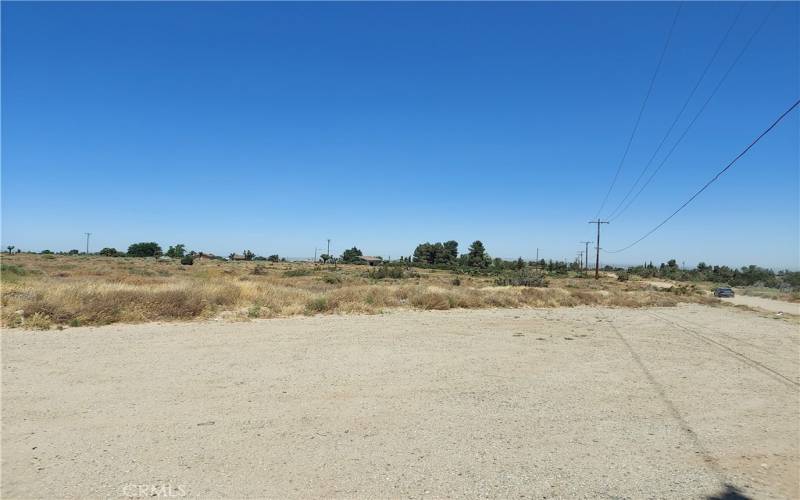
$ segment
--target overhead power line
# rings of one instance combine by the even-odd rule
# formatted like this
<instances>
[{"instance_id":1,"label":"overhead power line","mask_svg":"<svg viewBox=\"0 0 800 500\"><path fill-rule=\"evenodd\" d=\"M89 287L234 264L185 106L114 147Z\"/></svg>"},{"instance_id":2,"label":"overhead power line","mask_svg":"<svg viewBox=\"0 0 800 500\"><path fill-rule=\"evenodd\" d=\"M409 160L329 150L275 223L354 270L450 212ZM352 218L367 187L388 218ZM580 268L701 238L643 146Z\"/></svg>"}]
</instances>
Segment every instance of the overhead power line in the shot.
<instances>
[{"instance_id":1,"label":"overhead power line","mask_svg":"<svg viewBox=\"0 0 800 500\"><path fill-rule=\"evenodd\" d=\"M677 19L683 5L682 1L678 6L667 36L666 40L661 52L656 68L650 81L649 86L644 99L641 105L632 130L610 186L597 212L597 217L601 213L618 179L620 172L629 152L631 146L639 126L643 113L653 89L655 81L659 73L666 53L669 46Z\"/></svg>"},{"instance_id":2,"label":"overhead power line","mask_svg":"<svg viewBox=\"0 0 800 500\"><path fill-rule=\"evenodd\" d=\"M617 213L630 196L661 150L685 111L716 59L738 20L741 14L745 4L741 2L736 13L705 67L690 92L677 114L653 153L625 195L611 213L607 217L611 220L617 217Z\"/></svg>"},{"instance_id":3,"label":"overhead power line","mask_svg":"<svg viewBox=\"0 0 800 500\"><path fill-rule=\"evenodd\" d=\"M630 244L620 249L611 251L605 251L608 253L618 253L627 250L640 242L655 232L695 199L751 149L756 144L771 131L793 110L800 104L800 99L798 99L785 111L766 129L757 137L740 153L711 179L665 219L641 237Z\"/></svg>"},{"instance_id":4,"label":"overhead power line","mask_svg":"<svg viewBox=\"0 0 800 500\"><path fill-rule=\"evenodd\" d=\"M748 39L731 64L703 104L653 172L648 177L644 183L635 194L620 211L608 220L616 220L632 205L661 169L691 129L733 70L750 45L753 40L765 24L775 7L774 2L770 10L756 29Z\"/></svg>"}]
</instances>

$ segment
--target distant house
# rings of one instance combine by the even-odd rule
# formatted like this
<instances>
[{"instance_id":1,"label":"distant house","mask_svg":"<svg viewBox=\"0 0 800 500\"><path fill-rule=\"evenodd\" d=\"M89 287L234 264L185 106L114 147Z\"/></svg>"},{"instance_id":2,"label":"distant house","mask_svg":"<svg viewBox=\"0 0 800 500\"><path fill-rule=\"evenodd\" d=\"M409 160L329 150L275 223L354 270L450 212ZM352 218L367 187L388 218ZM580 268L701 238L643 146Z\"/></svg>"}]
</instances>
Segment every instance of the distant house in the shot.
<instances>
[{"instance_id":1,"label":"distant house","mask_svg":"<svg viewBox=\"0 0 800 500\"><path fill-rule=\"evenodd\" d=\"M193 256L195 261L201 260L200 261L212 260L216 258L215 254L209 253L205 253L202 252L198 253Z\"/></svg>"},{"instance_id":2,"label":"distant house","mask_svg":"<svg viewBox=\"0 0 800 500\"><path fill-rule=\"evenodd\" d=\"M383 261L382 257L376 256L361 256L360 255L359 260L364 262L371 266L373 266L378 265L383 263Z\"/></svg>"},{"instance_id":3,"label":"distant house","mask_svg":"<svg viewBox=\"0 0 800 500\"><path fill-rule=\"evenodd\" d=\"M232 254L230 260L235 261L245 261L246 259L244 255L238 254Z\"/></svg>"}]
</instances>

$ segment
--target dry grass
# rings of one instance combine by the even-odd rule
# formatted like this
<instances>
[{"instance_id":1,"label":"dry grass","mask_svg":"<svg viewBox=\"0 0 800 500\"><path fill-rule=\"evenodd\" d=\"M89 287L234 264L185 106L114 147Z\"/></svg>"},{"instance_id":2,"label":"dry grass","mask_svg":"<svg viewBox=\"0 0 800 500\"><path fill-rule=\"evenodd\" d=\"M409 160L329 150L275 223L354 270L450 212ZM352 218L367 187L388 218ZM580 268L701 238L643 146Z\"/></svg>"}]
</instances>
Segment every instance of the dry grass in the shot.
<instances>
[{"instance_id":1,"label":"dry grass","mask_svg":"<svg viewBox=\"0 0 800 500\"><path fill-rule=\"evenodd\" d=\"M437 270L418 270L401 279L371 279L365 266L341 266L336 269L309 264L287 263L229 263L214 261L182 266L176 262L160 262L150 259L67 256L20 255L2 256L3 269L0 274L3 325L45 329L53 325L98 325L110 323L185 320L220 317L242 320L296 315L323 314L375 313L394 308L437 310L460 308L570 307L584 305L616 307L672 306L680 302L700 302L707 300L701 291L684 288L654 290L636 282L620 283L609 276L599 281L577 278L550 278L550 288L504 287L495 285L492 277L459 276L454 286L454 273Z\"/></svg>"}]
</instances>

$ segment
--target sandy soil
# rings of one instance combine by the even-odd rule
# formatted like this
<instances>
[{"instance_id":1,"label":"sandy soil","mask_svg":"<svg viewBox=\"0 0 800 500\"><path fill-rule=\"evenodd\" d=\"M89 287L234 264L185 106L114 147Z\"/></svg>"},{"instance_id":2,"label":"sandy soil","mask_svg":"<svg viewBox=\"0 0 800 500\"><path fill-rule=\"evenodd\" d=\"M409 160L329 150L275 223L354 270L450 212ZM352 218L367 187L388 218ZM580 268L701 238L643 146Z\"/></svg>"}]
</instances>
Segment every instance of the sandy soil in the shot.
<instances>
[{"instance_id":1,"label":"sandy soil","mask_svg":"<svg viewBox=\"0 0 800 500\"><path fill-rule=\"evenodd\" d=\"M490 310L394 313L378 316L296 318L237 323L152 324L69 329L62 332L2 332L2 498L158 496L253 497L563 497L696 498L739 491L755 498L798 498L800 456L800 333L795 325L737 309L690 306L645 310L611 309Z\"/></svg>"},{"instance_id":2,"label":"sandy soil","mask_svg":"<svg viewBox=\"0 0 800 500\"><path fill-rule=\"evenodd\" d=\"M771 312L781 312L796 315L800 315L800 303L794 303L790 302L740 294L736 294L735 297L719 299L727 302L747 306Z\"/></svg>"}]
</instances>

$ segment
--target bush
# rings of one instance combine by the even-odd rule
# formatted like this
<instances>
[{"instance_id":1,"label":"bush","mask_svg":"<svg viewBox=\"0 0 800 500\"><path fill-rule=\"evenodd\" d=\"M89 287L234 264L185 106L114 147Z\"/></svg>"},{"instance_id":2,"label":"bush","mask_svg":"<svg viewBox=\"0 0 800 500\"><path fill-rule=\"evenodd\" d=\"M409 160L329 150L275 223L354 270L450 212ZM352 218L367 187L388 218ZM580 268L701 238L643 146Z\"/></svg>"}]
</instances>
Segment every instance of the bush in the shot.
<instances>
[{"instance_id":1,"label":"bush","mask_svg":"<svg viewBox=\"0 0 800 500\"><path fill-rule=\"evenodd\" d=\"M402 267L398 266L391 266L383 265L377 269L373 269L368 272L368 277L372 279L383 279L387 278L394 279L402 279L407 276Z\"/></svg>"},{"instance_id":2,"label":"bush","mask_svg":"<svg viewBox=\"0 0 800 500\"><path fill-rule=\"evenodd\" d=\"M627 272L625 271L619 271L617 274L617 280L621 282L626 282L629 280L629 276Z\"/></svg>"},{"instance_id":3,"label":"bush","mask_svg":"<svg viewBox=\"0 0 800 500\"><path fill-rule=\"evenodd\" d=\"M115 257L119 255L119 253L115 248L105 247L99 251L99 255L111 257Z\"/></svg>"},{"instance_id":4,"label":"bush","mask_svg":"<svg viewBox=\"0 0 800 500\"><path fill-rule=\"evenodd\" d=\"M270 261L271 262L279 262L280 260L280 259L279 255L275 254L268 256L266 260Z\"/></svg>"},{"instance_id":5,"label":"bush","mask_svg":"<svg viewBox=\"0 0 800 500\"><path fill-rule=\"evenodd\" d=\"M547 287L549 283L546 279L543 273L536 271L521 271L515 275L495 278L495 284L499 286L513 286L536 287Z\"/></svg>"},{"instance_id":6,"label":"bush","mask_svg":"<svg viewBox=\"0 0 800 500\"><path fill-rule=\"evenodd\" d=\"M187 256L182 257L180 261L181 265L193 265L194 257L190 255L185 255Z\"/></svg>"},{"instance_id":7,"label":"bush","mask_svg":"<svg viewBox=\"0 0 800 500\"><path fill-rule=\"evenodd\" d=\"M459 286L461 285L461 281L459 277L456 277L452 279L451 284L454 286Z\"/></svg>"},{"instance_id":8,"label":"bush","mask_svg":"<svg viewBox=\"0 0 800 500\"><path fill-rule=\"evenodd\" d=\"M332 284L340 284L342 281L341 277L335 274L331 273L327 273L327 274L323 276L323 280L325 283Z\"/></svg>"},{"instance_id":9,"label":"bush","mask_svg":"<svg viewBox=\"0 0 800 500\"><path fill-rule=\"evenodd\" d=\"M267 268L265 265L261 264L256 264L252 272L252 274L257 275L264 275L268 273Z\"/></svg>"},{"instance_id":10,"label":"bush","mask_svg":"<svg viewBox=\"0 0 800 500\"><path fill-rule=\"evenodd\" d=\"M297 269L291 269L284 272L283 275L286 277L298 277L311 275L312 271L302 268Z\"/></svg>"},{"instance_id":11,"label":"bush","mask_svg":"<svg viewBox=\"0 0 800 500\"><path fill-rule=\"evenodd\" d=\"M309 300L306 304L306 313L311 314L325 312L328 308L328 302L327 297L323 296L315 297Z\"/></svg>"}]
</instances>

